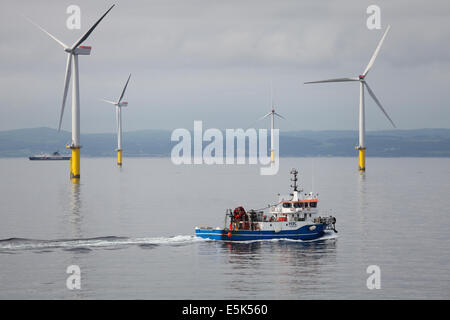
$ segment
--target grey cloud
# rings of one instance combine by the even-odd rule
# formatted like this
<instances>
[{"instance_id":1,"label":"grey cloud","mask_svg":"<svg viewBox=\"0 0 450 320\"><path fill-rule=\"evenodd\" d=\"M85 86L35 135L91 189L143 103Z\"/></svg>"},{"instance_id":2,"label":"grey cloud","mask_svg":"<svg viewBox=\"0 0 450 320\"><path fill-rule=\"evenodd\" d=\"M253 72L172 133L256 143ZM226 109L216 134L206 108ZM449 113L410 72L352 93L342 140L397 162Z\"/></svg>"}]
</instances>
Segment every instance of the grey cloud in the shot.
<instances>
[{"instance_id":1,"label":"grey cloud","mask_svg":"<svg viewBox=\"0 0 450 320\"><path fill-rule=\"evenodd\" d=\"M129 72L134 74L127 93L130 106L125 116L125 129L190 127L194 119L205 119L212 127L246 126L267 109L269 81L273 79L279 105L285 115L298 119L307 117L315 121L290 121L283 124L286 129L356 129L357 88L335 85L304 88L303 81L339 76L354 76L363 71L381 35L381 31L370 31L365 26L365 10L373 1L258 1L160 0L156 1L117 1L116 7L94 32L87 43L93 46L92 56L80 58L83 131L114 131L113 116L97 105L98 98L114 96ZM0 130L30 126L55 125L62 93L65 59L64 53L58 45L20 16L27 15L66 43L74 42L112 2L79 0L74 1L5 1L0 16L0 93L2 98ZM392 29L377 60L369 82L392 116L404 128L429 127L447 127L450 114L445 86L450 81L450 14L448 1L383 1L376 2L381 8L383 28L389 23ZM76 3L82 8L82 31L70 31L65 28L66 6ZM390 127L382 116L368 106L368 129L384 129ZM66 113L65 128L70 128L70 118ZM405 119L404 110L412 110ZM394 79L401 76L398 84Z\"/></svg>"}]
</instances>

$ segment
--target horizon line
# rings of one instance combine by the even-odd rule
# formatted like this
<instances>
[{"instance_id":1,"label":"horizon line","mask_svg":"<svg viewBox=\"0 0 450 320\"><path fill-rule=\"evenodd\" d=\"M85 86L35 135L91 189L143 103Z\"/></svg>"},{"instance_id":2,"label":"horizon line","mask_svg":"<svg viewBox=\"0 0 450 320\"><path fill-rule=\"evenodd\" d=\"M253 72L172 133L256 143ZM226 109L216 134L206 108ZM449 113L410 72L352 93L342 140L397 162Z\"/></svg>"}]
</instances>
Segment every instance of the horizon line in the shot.
<instances>
[{"instance_id":1,"label":"horizon line","mask_svg":"<svg viewBox=\"0 0 450 320\"><path fill-rule=\"evenodd\" d=\"M300 129L298 130L280 130L280 134L284 133L305 132L332 132L336 131L343 132L358 132L358 129L316 129L318 130L310 129ZM408 131L431 130L450 130L450 128L445 128L439 127L435 128L425 127L426 128L403 129L384 129L370 130L366 130L366 132L383 132ZM5 132L24 130L42 129L46 129L53 130L58 132L57 128L42 126L38 127L28 127L12 129L0 130L0 133ZM156 131L169 132L174 130L178 128L168 129L157 129L148 128L144 129L139 129L124 131L124 133L130 133L142 131ZM110 132L86 132L81 135L92 134L115 134L118 132L112 131ZM251 128L214 128L223 131L230 129L234 129L232 130L241 129L246 130ZM71 131L61 129L59 132L62 133L71 133ZM254 128L257 129L265 129L263 128ZM188 131L194 131L189 129L188 129ZM205 128L206 130L210 128Z\"/></svg>"}]
</instances>

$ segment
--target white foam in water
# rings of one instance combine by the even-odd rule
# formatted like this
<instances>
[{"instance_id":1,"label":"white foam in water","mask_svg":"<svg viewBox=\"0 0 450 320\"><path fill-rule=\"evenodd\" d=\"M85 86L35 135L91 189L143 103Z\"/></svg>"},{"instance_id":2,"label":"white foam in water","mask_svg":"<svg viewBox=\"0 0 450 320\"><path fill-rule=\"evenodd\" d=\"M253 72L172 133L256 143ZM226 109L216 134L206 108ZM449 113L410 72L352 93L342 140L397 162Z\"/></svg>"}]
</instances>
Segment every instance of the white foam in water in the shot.
<instances>
[{"instance_id":1,"label":"white foam in water","mask_svg":"<svg viewBox=\"0 0 450 320\"><path fill-rule=\"evenodd\" d=\"M131 241L130 245L131 244L174 244L189 243L207 241L207 239L203 239L192 235L178 235L176 236L172 237L168 237L146 238L140 238L130 239Z\"/></svg>"},{"instance_id":2,"label":"white foam in water","mask_svg":"<svg viewBox=\"0 0 450 320\"><path fill-rule=\"evenodd\" d=\"M0 250L29 250L59 248L75 248L98 247L114 247L126 245L139 245L143 244L158 245L180 244L191 243L202 241L207 241L206 239L202 239L191 235L178 235L171 237L139 238L125 238L111 237L88 239L51 240L36 240L18 239L4 240L0 242Z\"/></svg>"}]
</instances>

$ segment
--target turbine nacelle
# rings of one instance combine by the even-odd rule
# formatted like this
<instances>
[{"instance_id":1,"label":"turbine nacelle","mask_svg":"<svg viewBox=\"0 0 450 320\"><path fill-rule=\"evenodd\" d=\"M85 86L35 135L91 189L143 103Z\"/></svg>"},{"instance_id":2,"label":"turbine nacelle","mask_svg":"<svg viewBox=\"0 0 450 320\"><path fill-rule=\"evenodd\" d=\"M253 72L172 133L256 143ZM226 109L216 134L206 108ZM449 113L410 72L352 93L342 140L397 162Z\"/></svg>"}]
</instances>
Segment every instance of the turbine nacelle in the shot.
<instances>
[{"instance_id":1,"label":"turbine nacelle","mask_svg":"<svg viewBox=\"0 0 450 320\"><path fill-rule=\"evenodd\" d=\"M124 101L117 104L119 107L127 107L128 106L128 102Z\"/></svg>"},{"instance_id":2,"label":"turbine nacelle","mask_svg":"<svg viewBox=\"0 0 450 320\"><path fill-rule=\"evenodd\" d=\"M80 55L90 55L90 52L92 47L90 46L78 46L77 48L73 49L68 47L64 49L64 51L71 54Z\"/></svg>"},{"instance_id":3,"label":"turbine nacelle","mask_svg":"<svg viewBox=\"0 0 450 320\"><path fill-rule=\"evenodd\" d=\"M91 50L91 46L80 46L71 51L72 54L81 55L90 55Z\"/></svg>"},{"instance_id":4,"label":"turbine nacelle","mask_svg":"<svg viewBox=\"0 0 450 320\"><path fill-rule=\"evenodd\" d=\"M365 75L359 75L359 79L362 80L366 79L365 78Z\"/></svg>"}]
</instances>

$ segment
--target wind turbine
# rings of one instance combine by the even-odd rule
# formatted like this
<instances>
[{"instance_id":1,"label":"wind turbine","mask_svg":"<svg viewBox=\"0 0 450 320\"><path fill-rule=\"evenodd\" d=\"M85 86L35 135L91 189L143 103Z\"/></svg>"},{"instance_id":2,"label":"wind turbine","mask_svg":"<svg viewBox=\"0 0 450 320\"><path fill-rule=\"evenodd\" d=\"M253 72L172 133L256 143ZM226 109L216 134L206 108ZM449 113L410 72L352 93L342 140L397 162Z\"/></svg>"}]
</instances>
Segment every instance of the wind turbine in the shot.
<instances>
[{"instance_id":1,"label":"wind turbine","mask_svg":"<svg viewBox=\"0 0 450 320\"><path fill-rule=\"evenodd\" d=\"M65 78L64 90L60 116L59 120L58 131L60 131L69 84L71 75L72 75L72 141L70 145L65 147L72 149L72 155L70 163L70 177L73 182L78 182L80 178L80 113L79 90L78 55L90 55L91 47L81 45L90 35L97 26L115 5L112 5L90 29L79 39L71 46L68 46L41 27L29 19L28 20L44 32L63 47L65 52L67 53L67 60Z\"/></svg>"},{"instance_id":2,"label":"wind turbine","mask_svg":"<svg viewBox=\"0 0 450 320\"><path fill-rule=\"evenodd\" d=\"M127 81L117 102L109 101L110 100L101 99L105 102L112 104L116 106L117 128L118 132L117 137L117 162L118 166L122 166L122 126L121 109L122 107L126 107L128 106L128 102L122 101L129 81L131 76L131 74L130 74Z\"/></svg>"},{"instance_id":3,"label":"wind turbine","mask_svg":"<svg viewBox=\"0 0 450 320\"><path fill-rule=\"evenodd\" d=\"M396 127L394 123L385 110L366 81L366 77L368 73L373 65L382 45L385 38L391 26L388 26L378 45L369 62L366 68L362 74L358 77L350 78L341 78L318 81L309 82L305 82L305 84L321 83L334 82L340 82L359 81L360 85L360 93L359 116L359 146L354 148L359 150L359 171L365 171L365 152L366 148L365 143L365 111L364 90L366 87L369 94L375 102L380 109L395 128Z\"/></svg>"},{"instance_id":4,"label":"wind turbine","mask_svg":"<svg viewBox=\"0 0 450 320\"><path fill-rule=\"evenodd\" d=\"M271 116L271 163L273 163L275 162L274 151L274 134L275 120L275 116L277 116L281 118L286 120L284 117L279 114L275 112L275 107L273 101L273 95L272 84L271 87L271 100L270 104L272 109L271 112L270 112L259 119L256 121L259 121L266 118L267 117Z\"/></svg>"}]
</instances>

